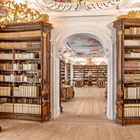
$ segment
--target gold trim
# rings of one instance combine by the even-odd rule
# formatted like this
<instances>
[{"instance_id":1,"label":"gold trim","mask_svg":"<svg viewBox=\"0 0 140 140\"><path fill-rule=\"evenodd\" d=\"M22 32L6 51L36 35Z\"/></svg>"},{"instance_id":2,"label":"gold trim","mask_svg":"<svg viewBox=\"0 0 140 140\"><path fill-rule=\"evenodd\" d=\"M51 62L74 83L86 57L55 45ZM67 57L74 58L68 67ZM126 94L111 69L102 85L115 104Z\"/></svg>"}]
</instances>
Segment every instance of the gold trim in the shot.
<instances>
[{"instance_id":1,"label":"gold trim","mask_svg":"<svg viewBox=\"0 0 140 140\"><path fill-rule=\"evenodd\" d=\"M25 4L18 4L13 1L6 1L2 3L0 3L0 8L1 10L5 10L7 15L5 16L7 17L1 17L0 20L0 27L3 28L7 26L7 24L12 23L17 23L32 22L37 22L39 21L48 22L48 15L44 14L41 14L37 11L32 11L31 9L27 8L27 5Z\"/></svg>"},{"instance_id":2,"label":"gold trim","mask_svg":"<svg viewBox=\"0 0 140 140\"><path fill-rule=\"evenodd\" d=\"M119 79L121 82L122 78L121 79L122 72L121 74L122 65L121 60L122 62L122 53L121 55L122 49L122 31L120 31L118 32L119 38L119 61L118 59L119 63L119 68L118 66L119 74Z\"/></svg>"},{"instance_id":3,"label":"gold trim","mask_svg":"<svg viewBox=\"0 0 140 140\"><path fill-rule=\"evenodd\" d=\"M46 42L47 33L43 32L43 36L44 44L44 48L46 48L47 47Z\"/></svg>"},{"instance_id":4,"label":"gold trim","mask_svg":"<svg viewBox=\"0 0 140 140\"><path fill-rule=\"evenodd\" d=\"M119 19L140 19L140 11L131 11L126 15L122 15L116 18Z\"/></svg>"}]
</instances>

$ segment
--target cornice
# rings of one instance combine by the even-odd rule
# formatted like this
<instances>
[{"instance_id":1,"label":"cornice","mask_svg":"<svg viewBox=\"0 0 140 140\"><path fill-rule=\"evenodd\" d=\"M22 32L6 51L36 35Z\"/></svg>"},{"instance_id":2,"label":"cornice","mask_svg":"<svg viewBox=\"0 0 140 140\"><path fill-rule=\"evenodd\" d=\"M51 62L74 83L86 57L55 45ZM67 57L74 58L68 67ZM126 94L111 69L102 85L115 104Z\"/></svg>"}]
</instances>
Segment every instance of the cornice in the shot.
<instances>
[{"instance_id":1,"label":"cornice","mask_svg":"<svg viewBox=\"0 0 140 140\"><path fill-rule=\"evenodd\" d=\"M33 6L38 9L42 11L43 13L44 9L46 11L72 11L87 10L85 11L100 10L109 9L113 7L117 8L116 7L124 0L108 0L97 2L91 2L83 1L72 3L68 3L56 2L53 0L49 0L45 2L44 0L29 0L31 1L27 4L31 7Z\"/></svg>"}]
</instances>

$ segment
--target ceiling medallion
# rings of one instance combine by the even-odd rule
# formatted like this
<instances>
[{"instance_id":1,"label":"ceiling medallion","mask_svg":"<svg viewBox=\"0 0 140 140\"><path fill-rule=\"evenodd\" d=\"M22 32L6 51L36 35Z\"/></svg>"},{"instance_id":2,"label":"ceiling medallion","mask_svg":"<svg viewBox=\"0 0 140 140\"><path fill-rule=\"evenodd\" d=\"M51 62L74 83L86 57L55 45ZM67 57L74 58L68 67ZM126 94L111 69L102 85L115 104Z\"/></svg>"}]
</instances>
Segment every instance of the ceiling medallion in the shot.
<instances>
[{"instance_id":1,"label":"ceiling medallion","mask_svg":"<svg viewBox=\"0 0 140 140\"><path fill-rule=\"evenodd\" d=\"M122 0L97 0L99 1L91 0L74 0L74 2L73 2L70 0L72 2L66 2L63 0L61 1L63 2L58 2L61 0L51 0L47 3L45 3L45 5L48 9L53 10L61 11L78 10L84 9L89 10L99 10L109 8L116 5L117 4Z\"/></svg>"},{"instance_id":2,"label":"ceiling medallion","mask_svg":"<svg viewBox=\"0 0 140 140\"><path fill-rule=\"evenodd\" d=\"M21 22L19 23L28 22L34 22L41 21L48 22L48 15L44 14L41 14L37 11L32 11L31 9L27 8L27 5L23 4L18 4L13 1L7 1L3 2L0 2L0 27L3 28L8 24L10 23L14 23ZM5 12L5 16L4 14Z\"/></svg>"}]
</instances>

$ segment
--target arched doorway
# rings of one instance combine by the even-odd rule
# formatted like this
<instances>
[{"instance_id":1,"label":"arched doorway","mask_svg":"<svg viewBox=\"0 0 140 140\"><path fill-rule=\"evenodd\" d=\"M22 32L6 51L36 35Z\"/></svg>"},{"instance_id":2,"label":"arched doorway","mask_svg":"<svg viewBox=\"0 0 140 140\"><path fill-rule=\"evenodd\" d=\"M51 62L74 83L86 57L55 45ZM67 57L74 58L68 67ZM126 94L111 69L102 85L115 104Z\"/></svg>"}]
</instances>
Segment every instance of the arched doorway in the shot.
<instances>
[{"instance_id":1,"label":"arched doorway","mask_svg":"<svg viewBox=\"0 0 140 140\"><path fill-rule=\"evenodd\" d=\"M114 98L115 100L114 90L115 92L115 86L114 67L113 60L114 62L114 57L113 53L114 51L112 45L112 43L110 37L102 33L102 32L99 28L87 27L82 27L76 28L76 29L71 27L71 31L70 29L62 29L65 31L57 32L55 30L55 35L53 32L52 45L52 86L51 90L52 94L51 98L52 100L52 117L56 118L57 117L60 115L59 96L59 58L60 54L59 53L59 49L63 47L61 46L64 46L66 41L69 36L80 33L90 34L95 38L99 40L105 49L106 48L108 51L107 55L108 63L108 77L107 98L107 118L110 119L114 119L114 114L115 108L114 104L115 104Z\"/></svg>"}]
</instances>

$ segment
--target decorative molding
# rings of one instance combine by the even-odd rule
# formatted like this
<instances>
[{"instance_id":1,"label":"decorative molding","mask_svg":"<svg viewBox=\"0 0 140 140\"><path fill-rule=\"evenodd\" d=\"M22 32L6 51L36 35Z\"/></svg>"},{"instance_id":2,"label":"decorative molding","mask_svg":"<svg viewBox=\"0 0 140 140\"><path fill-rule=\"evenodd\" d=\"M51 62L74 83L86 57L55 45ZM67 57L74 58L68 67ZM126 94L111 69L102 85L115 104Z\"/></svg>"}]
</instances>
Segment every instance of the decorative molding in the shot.
<instances>
[{"instance_id":1,"label":"decorative molding","mask_svg":"<svg viewBox=\"0 0 140 140\"><path fill-rule=\"evenodd\" d=\"M54 0L50 0L46 2L42 0L33 0L28 3L30 5L28 6L33 5L34 5L38 7L38 9L45 9L46 12L48 10L53 11L74 11L83 10L81 9L89 11L94 10L100 10L110 8L114 6L116 6L122 1L124 0L108 0L95 2L91 2L79 0L78 2L72 3L56 2ZM40 5L42 6L44 7L40 7Z\"/></svg>"},{"instance_id":2,"label":"decorative molding","mask_svg":"<svg viewBox=\"0 0 140 140\"><path fill-rule=\"evenodd\" d=\"M31 9L27 8L27 5L23 4L18 4L13 1L6 1L2 3L0 3L0 7L1 11L6 11L6 16L0 16L0 27L3 28L8 24L10 23L14 23L21 22L19 23L28 22L35 22L39 21L48 22L48 15L44 14L40 14L39 12L34 10L33 12Z\"/></svg>"},{"instance_id":3,"label":"decorative molding","mask_svg":"<svg viewBox=\"0 0 140 140\"><path fill-rule=\"evenodd\" d=\"M116 18L119 20L120 19L140 19L140 11L131 11L126 15L122 15Z\"/></svg>"}]
</instances>

